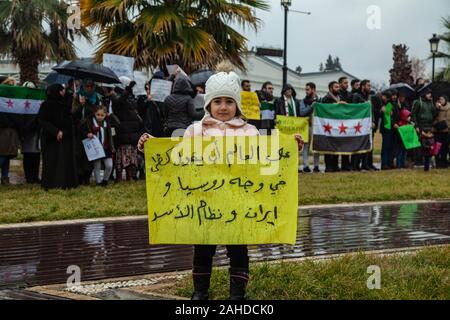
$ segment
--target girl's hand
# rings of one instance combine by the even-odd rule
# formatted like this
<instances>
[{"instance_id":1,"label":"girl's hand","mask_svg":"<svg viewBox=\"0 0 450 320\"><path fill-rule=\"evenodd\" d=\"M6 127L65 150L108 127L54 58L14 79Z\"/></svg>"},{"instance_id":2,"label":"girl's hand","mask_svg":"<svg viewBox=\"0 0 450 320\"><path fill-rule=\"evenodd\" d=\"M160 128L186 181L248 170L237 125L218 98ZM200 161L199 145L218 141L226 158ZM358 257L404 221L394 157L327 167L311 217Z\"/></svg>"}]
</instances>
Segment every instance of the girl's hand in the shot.
<instances>
[{"instance_id":1,"label":"girl's hand","mask_svg":"<svg viewBox=\"0 0 450 320\"><path fill-rule=\"evenodd\" d=\"M142 135L139 140L138 143L137 147L140 152L144 152L144 146L145 142L151 138L155 138L154 137L147 133L146 133Z\"/></svg>"},{"instance_id":2,"label":"girl's hand","mask_svg":"<svg viewBox=\"0 0 450 320\"><path fill-rule=\"evenodd\" d=\"M80 96L79 99L81 105L87 104L86 103L86 98L84 96Z\"/></svg>"},{"instance_id":3,"label":"girl's hand","mask_svg":"<svg viewBox=\"0 0 450 320\"><path fill-rule=\"evenodd\" d=\"M88 133L87 137L90 139L93 139L94 135L92 133Z\"/></svg>"},{"instance_id":4,"label":"girl's hand","mask_svg":"<svg viewBox=\"0 0 450 320\"><path fill-rule=\"evenodd\" d=\"M304 145L304 141L300 134L295 134L294 137L298 144L298 149L301 150L302 150Z\"/></svg>"}]
</instances>

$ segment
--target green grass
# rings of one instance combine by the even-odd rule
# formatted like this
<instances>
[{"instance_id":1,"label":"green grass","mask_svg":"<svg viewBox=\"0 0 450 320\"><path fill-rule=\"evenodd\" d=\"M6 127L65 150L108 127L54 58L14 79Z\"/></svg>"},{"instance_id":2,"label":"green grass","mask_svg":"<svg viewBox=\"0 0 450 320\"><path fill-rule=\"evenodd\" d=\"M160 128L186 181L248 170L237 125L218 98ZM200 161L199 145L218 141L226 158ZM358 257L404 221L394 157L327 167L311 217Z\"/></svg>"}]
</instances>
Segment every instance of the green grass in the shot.
<instances>
[{"instance_id":1,"label":"green grass","mask_svg":"<svg viewBox=\"0 0 450 320\"><path fill-rule=\"evenodd\" d=\"M92 187L81 187L72 191L53 190L45 193L39 186L20 185L8 186L0 186L0 223L13 223L37 221L47 221L86 218L110 217L134 215L145 215L147 209L145 183L141 182L125 182L104 188ZM427 173L419 170L392 171L364 173L304 174L299 175L299 205L330 204L353 202L387 201L425 199L450 199L450 185L449 180L450 170L433 170Z\"/></svg>"},{"instance_id":2,"label":"green grass","mask_svg":"<svg viewBox=\"0 0 450 320\"><path fill-rule=\"evenodd\" d=\"M392 201L426 199L450 199L450 170L432 170L427 173L419 169L414 170L396 170L376 172L358 173L340 173L334 174L304 175L299 175L299 205L328 204L355 202Z\"/></svg>"},{"instance_id":3,"label":"green grass","mask_svg":"<svg viewBox=\"0 0 450 320\"><path fill-rule=\"evenodd\" d=\"M312 300L331 299L335 300L348 299L367 299L371 300L384 299L395 300L400 299L409 300L413 299L424 300L434 299L445 300L450 299L450 246L445 247L427 248L412 254L400 255L368 255L361 253L352 256L348 255L341 258L316 262L309 260L301 263L259 264L250 267L250 281L248 287L248 298L255 300ZM211 299L228 299L229 278L228 270L218 269L213 272L210 294ZM381 271L381 289L367 289L367 280L369 276L366 269L373 264L379 266ZM178 282L172 289L174 294L190 298L193 289L191 277L186 277Z\"/></svg>"}]
</instances>

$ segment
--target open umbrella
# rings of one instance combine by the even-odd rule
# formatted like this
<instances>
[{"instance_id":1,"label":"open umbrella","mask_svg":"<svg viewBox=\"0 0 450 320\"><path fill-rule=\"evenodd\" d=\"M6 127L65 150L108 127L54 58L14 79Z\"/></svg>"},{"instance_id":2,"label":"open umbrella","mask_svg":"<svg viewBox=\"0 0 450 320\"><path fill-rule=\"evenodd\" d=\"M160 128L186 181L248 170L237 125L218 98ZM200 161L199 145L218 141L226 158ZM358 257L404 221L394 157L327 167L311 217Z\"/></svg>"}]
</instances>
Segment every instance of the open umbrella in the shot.
<instances>
[{"instance_id":1,"label":"open umbrella","mask_svg":"<svg viewBox=\"0 0 450 320\"><path fill-rule=\"evenodd\" d=\"M92 63L87 61L81 60L78 60L67 63L63 63L52 68L54 70L60 74L70 76L74 78L81 79L86 79L88 78L96 82L108 83L109 84L116 83L120 83L120 81L116 74L110 69L104 66Z\"/></svg>"},{"instance_id":2,"label":"open umbrella","mask_svg":"<svg viewBox=\"0 0 450 320\"><path fill-rule=\"evenodd\" d=\"M444 96L450 97L450 83L445 81L436 81L438 82L433 82L425 86L418 91L419 95L426 90L430 89L434 98L436 98L441 95L446 95Z\"/></svg>"},{"instance_id":3,"label":"open umbrella","mask_svg":"<svg viewBox=\"0 0 450 320\"><path fill-rule=\"evenodd\" d=\"M189 77L191 81L194 86L198 86L205 85L206 81L215 73L211 70L204 69L206 70L200 70L193 73Z\"/></svg>"},{"instance_id":4,"label":"open umbrella","mask_svg":"<svg viewBox=\"0 0 450 320\"><path fill-rule=\"evenodd\" d=\"M44 82L49 86L56 83L57 84L67 84L70 79L72 79L72 77L66 75L60 74L55 71L53 71L49 73L43 81Z\"/></svg>"},{"instance_id":5,"label":"open umbrella","mask_svg":"<svg viewBox=\"0 0 450 320\"><path fill-rule=\"evenodd\" d=\"M409 85L405 83L398 83L390 86L389 89L394 89L398 91L399 93L403 93L406 97L410 97L415 95L416 93L416 91Z\"/></svg>"}]
</instances>

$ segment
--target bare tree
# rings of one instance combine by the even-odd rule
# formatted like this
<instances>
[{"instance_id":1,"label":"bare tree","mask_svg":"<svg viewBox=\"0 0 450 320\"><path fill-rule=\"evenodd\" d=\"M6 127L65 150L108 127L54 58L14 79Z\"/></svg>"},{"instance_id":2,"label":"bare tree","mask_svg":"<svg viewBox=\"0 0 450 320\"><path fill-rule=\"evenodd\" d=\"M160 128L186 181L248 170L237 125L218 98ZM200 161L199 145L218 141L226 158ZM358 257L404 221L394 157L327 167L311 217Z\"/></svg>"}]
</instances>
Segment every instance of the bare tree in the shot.
<instances>
[{"instance_id":1,"label":"bare tree","mask_svg":"<svg viewBox=\"0 0 450 320\"><path fill-rule=\"evenodd\" d=\"M411 60L411 66L412 70L411 75L413 78L415 83L416 82L418 78L424 78L426 77L425 70L426 72L426 68L424 60L422 60L416 57L413 57Z\"/></svg>"}]
</instances>

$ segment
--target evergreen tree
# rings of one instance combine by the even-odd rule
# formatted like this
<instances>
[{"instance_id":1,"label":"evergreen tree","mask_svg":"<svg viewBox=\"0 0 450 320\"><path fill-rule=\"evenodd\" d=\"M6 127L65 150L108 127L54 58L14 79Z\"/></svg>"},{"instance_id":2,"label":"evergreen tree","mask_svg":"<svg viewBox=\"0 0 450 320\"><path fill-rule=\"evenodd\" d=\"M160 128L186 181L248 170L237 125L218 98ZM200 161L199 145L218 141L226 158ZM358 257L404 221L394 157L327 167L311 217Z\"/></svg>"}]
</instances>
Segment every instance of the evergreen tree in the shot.
<instances>
[{"instance_id":1,"label":"evergreen tree","mask_svg":"<svg viewBox=\"0 0 450 320\"><path fill-rule=\"evenodd\" d=\"M394 62L393 67L390 71L390 75L391 77L390 81L391 85L398 83L409 83L412 75L412 64L406 52L410 49L405 45L393 45L393 58Z\"/></svg>"},{"instance_id":2,"label":"evergreen tree","mask_svg":"<svg viewBox=\"0 0 450 320\"><path fill-rule=\"evenodd\" d=\"M325 65L325 71L334 71L335 69L334 62L331 55L329 55Z\"/></svg>"}]
</instances>

